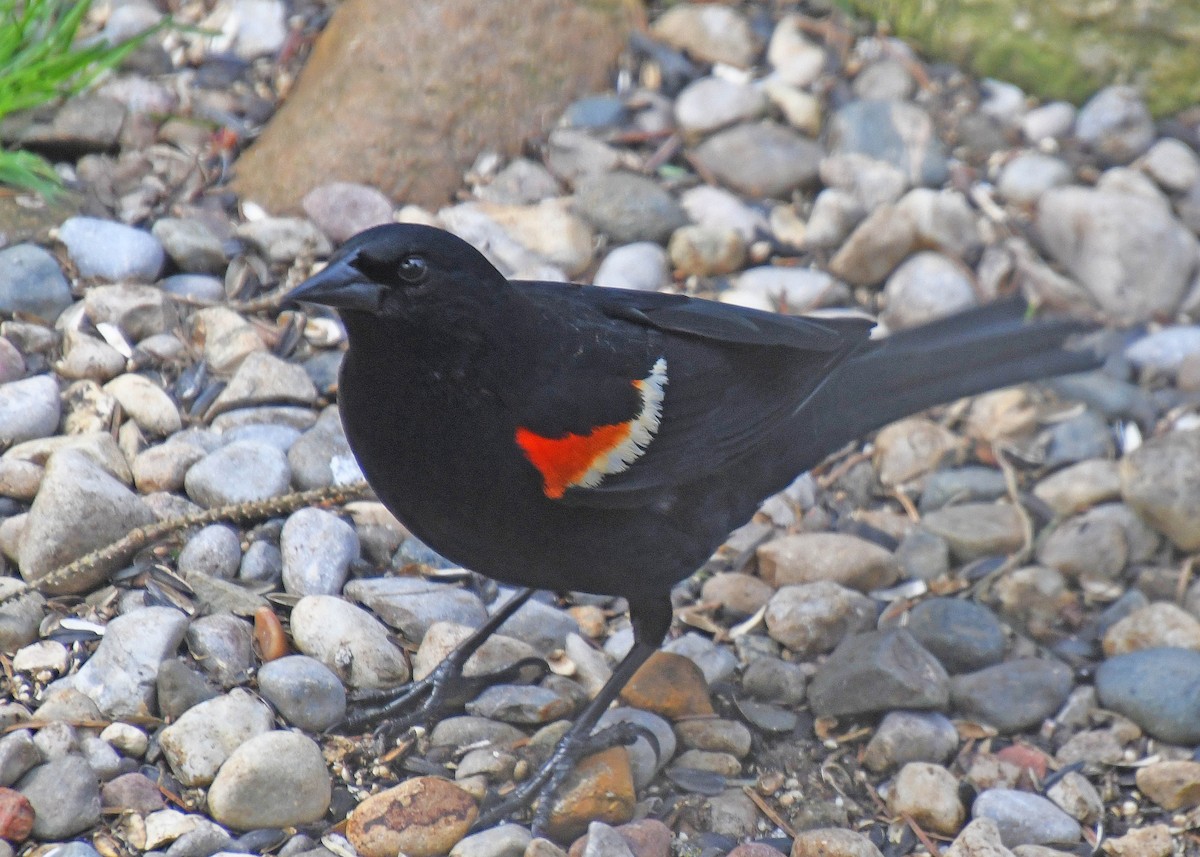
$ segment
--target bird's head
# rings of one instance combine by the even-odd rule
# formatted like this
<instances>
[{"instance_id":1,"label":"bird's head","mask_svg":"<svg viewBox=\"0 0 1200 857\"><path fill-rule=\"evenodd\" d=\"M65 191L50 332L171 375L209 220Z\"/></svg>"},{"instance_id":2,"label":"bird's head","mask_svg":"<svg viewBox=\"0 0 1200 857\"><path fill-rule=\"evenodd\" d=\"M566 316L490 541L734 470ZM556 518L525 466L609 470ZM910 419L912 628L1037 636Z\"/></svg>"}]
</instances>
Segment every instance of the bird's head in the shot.
<instances>
[{"instance_id":1,"label":"bird's head","mask_svg":"<svg viewBox=\"0 0 1200 857\"><path fill-rule=\"evenodd\" d=\"M351 312L363 312L375 315L403 314L412 304L443 299L459 289L471 292L493 289L505 283L504 277L471 245L446 231L420 224L387 224L368 229L352 237L330 259L326 267L293 289L285 299L286 303L315 303Z\"/></svg>"}]
</instances>

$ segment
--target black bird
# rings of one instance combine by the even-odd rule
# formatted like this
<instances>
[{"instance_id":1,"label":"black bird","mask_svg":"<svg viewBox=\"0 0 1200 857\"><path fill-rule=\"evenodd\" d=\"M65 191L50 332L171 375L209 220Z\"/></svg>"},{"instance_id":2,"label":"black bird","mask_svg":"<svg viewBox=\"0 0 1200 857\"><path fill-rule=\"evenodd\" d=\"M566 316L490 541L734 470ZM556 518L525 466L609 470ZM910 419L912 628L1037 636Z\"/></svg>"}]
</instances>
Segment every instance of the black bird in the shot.
<instances>
[{"instance_id":1,"label":"black bird","mask_svg":"<svg viewBox=\"0 0 1200 857\"><path fill-rule=\"evenodd\" d=\"M670 589L702 565L731 531L749 519L762 501L844 444L900 417L942 402L1035 378L1093 369L1100 363L1095 353L1065 348L1067 338L1090 328L1068 319L1029 321L1023 300L1008 299L871 341L869 320L789 317L680 296L558 283L508 280L468 243L434 227L392 224L373 228L351 238L320 272L293 291L288 298L338 308L350 341L340 374L339 407L349 443L377 496L417 537L451 560L496 580L525 587L623 596L628 600L636 643L598 695L580 714L547 765L480 821L485 824L555 788L590 742L591 729L622 687L663 641L672 620ZM483 630L485 635L515 608L516 599ZM551 800L542 799L536 821L547 819Z\"/></svg>"}]
</instances>

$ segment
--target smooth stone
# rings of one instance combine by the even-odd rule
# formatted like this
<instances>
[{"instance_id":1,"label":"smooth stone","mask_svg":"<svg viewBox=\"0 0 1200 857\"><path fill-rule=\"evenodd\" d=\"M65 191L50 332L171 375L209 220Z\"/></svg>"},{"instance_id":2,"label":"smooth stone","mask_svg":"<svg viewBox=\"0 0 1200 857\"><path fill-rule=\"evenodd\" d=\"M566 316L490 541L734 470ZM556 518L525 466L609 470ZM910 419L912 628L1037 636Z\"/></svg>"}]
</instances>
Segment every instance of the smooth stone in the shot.
<instances>
[{"instance_id":1,"label":"smooth stone","mask_svg":"<svg viewBox=\"0 0 1200 857\"><path fill-rule=\"evenodd\" d=\"M863 763L868 769L878 773L897 768L911 762L945 763L958 748L959 736L953 722L940 713L921 711L892 711L885 715L864 750Z\"/></svg>"},{"instance_id":2,"label":"smooth stone","mask_svg":"<svg viewBox=\"0 0 1200 857\"><path fill-rule=\"evenodd\" d=\"M58 385L51 375L37 375L27 378L13 381L0 385L0 446L5 447L25 441L46 437L56 432L62 415L62 408Z\"/></svg>"},{"instance_id":3,"label":"smooth stone","mask_svg":"<svg viewBox=\"0 0 1200 857\"><path fill-rule=\"evenodd\" d=\"M660 245L649 241L641 241L614 247L602 261L593 279L593 283L599 286L646 291L656 291L671 280L666 253Z\"/></svg>"},{"instance_id":4,"label":"smooth stone","mask_svg":"<svg viewBox=\"0 0 1200 857\"><path fill-rule=\"evenodd\" d=\"M207 806L215 822L236 830L298 826L321 820L331 802L332 784L320 747L309 736L287 731L270 731L250 738L236 748L221 766L208 791Z\"/></svg>"},{"instance_id":5,"label":"smooth stone","mask_svg":"<svg viewBox=\"0 0 1200 857\"><path fill-rule=\"evenodd\" d=\"M1100 705L1131 719L1148 733L1168 743L1187 746L1200 743L1200 651L1176 648L1146 649L1112 657L1100 665L1096 672L1096 689Z\"/></svg>"},{"instance_id":6,"label":"smooth stone","mask_svg":"<svg viewBox=\"0 0 1200 857\"><path fill-rule=\"evenodd\" d=\"M72 295L69 283L63 274L56 259L44 249L34 244L18 244L0 250L0 312L10 316L18 312L31 315L50 323L56 320L63 310L72 304Z\"/></svg>"},{"instance_id":7,"label":"smooth stone","mask_svg":"<svg viewBox=\"0 0 1200 857\"><path fill-rule=\"evenodd\" d=\"M904 628L884 631L872 631L848 637L819 668L809 686L808 695L814 714L821 717L862 714L899 708L922 709L941 709L946 707L950 696L950 680L942 666Z\"/></svg>"},{"instance_id":8,"label":"smooth stone","mask_svg":"<svg viewBox=\"0 0 1200 857\"><path fill-rule=\"evenodd\" d=\"M586 220L616 243L625 244L642 241L664 243L673 231L686 223L686 216L678 201L651 179L631 173L615 172L583 177L577 184L574 200L576 211Z\"/></svg>"},{"instance_id":9,"label":"smooth stone","mask_svg":"<svg viewBox=\"0 0 1200 857\"><path fill-rule=\"evenodd\" d=\"M189 498L207 508L266 500L286 492L290 482L290 471L286 455L276 447L260 443L241 441L224 446L209 454L192 466L187 472L184 483Z\"/></svg>"},{"instance_id":10,"label":"smooth stone","mask_svg":"<svg viewBox=\"0 0 1200 857\"><path fill-rule=\"evenodd\" d=\"M58 239L64 244L81 277L94 277L114 281L153 282L158 276L166 259L163 248L159 241L150 233L124 224L90 217L70 217L58 229Z\"/></svg>"},{"instance_id":11,"label":"smooth stone","mask_svg":"<svg viewBox=\"0 0 1200 857\"><path fill-rule=\"evenodd\" d=\"M1007 642L1004 629L990 609L975 602L955 598L939 597L922 601L910 610L906 627L927 650L934 655L951 674L970 672L997 664L1003 659Z\"/></svg>"},{"instance_id":12,"label":"smooth stone","mask_svg":"<svg viewBox=\"0 0 1200 857\"><path fill-rule=\"evenodd\" d=\"M1077 822L1047 799L1037 794L1009 789L989 789L980 793L972 805L972 817L977 818L990 818L996 823L1001 841L1008 848L1029 844L1044 845L1057 844L1070 845L1079 841L1083 834Z\"/></svg>"},{"instance_id":13,"label":"smooth stone","mask_svg":"<svg viewBox=\"0 0 1200 857\"><path fill-rule=\"evenodd\" d=\"M346 712L346 695L344 687L336 675L319 661L303 655L293 655L265 663L258 671L259 690L265 700L271 703L285 720L292 725L310 732L323 732L341 722Z\"/></svg>"},{"instance_id":14,"label":"smooth stone","mask_svg":"<svg viewBox=\"0 0 1200 857\"><path fill-rule=\"evenodd\" d=\"M282 576L285 591L295 595L333 595L340 592L349 572L349 566L360 554L359 540L354 528L336 515L323 509L308 507L294 512L283 525L280 540L280 549L283 563Z\"/></svg>"},{"instance_id":15,"label":"smooth stone","mask_svg":"<svg viewBox=\"0 0 1200 857\"><path fill-rule=\"evenodd\" d=\"M1130 86L1109 86L1096 93L1080 108L1075 123L1075 135L1108 162L1127 164L1146 150L1155 139L1155 129L1152 117L1137 89Z\"/></svg>"},{"instance_id":16,"label":"smooth stone","mask_svg":"<svg viewBox=\"0 0 1200 857\"><path fill-rule=\"evenodd\" d=\"M864 631L875 623L876 604L867 596L829 581L820 581L815 583L781 587L768 603L764 617L770 637L786 646L803 659L831 650L849 635Z\"/></svg>"},{"instance_id":17,"label":"smooth stone","mask_svg":"<svg viewBox=\"0 0 1200 857\"><path fill-rule=\"evenodd\" d=\"M16 789L28 799L33 808L34 820L31 833L38 840L63 840L87 830L100 822L101 808L99 785L95 774L83 757L71 754L46 763L35 768L16 784Z\"/></svg>"},{"instance_id":18,"label":"smooth stone","mask_svg":"<svg viewBox=\"0 0 1200 857\"><path fill-rule=\"evenodd\" d=\"M975 672L953 677L950 682L951 699L955 710L968 717L980 720L1007 734L1035 728L1061 708L1073 687L1073 676L1069 667L1059 661L1031 658L1023 658L990 666Z\"/></svg>"},{"instance_id":19,"label":"smooth stone","mask_svg":"<svg viewBox=\"0 0 1200 857\"><path fill-rule=\"evenodd\" d=\"M253 633L250 623L229 613L215 613L195 619L189 626L186 637L189 650L209 676L220 686L231 687L245 681L254 662Z\"/></svg>"},{"instance_id":20,"label":"smooth stone","mask_svg":"<svg viewBox=\"0 0 1200 857\"><path fill-rule=\"evenodd\" d=\"M186 711L160 733L160 744L171 769L185 786L203 786L211 783L221 767L235 750L253 737L269 733L273 727L273 716L269 707L244 689L236 688L229 693L200 703Z\"/></svg>"},{"instance_id":21,"label":"smooth stone","mask_svg":"<svg viewBox=\"0 0 1200 857\"><path fill-rule=\"evenodd\" d=\"M809 186L815 182L823 151L818 144L797 134L789 128L770 121L740 124L712 135L693 150L692 156L701 167L709 172L720 182L736 192L755 197L783 197L800 187Z\"/></svg>"},{"instance_id":22,"label":"smooth stone","mask_svg":"<svg viewBox=\"0 0 1200 857\"><path fill-rule=\"evenodd\" d=\"M327 595L303 596L293 609L291 619L293 639L300 651L321 662L336 673L343 681L356 688L392 688L408 681L410 673L403 654L389 639L385 626L367 612L336 597Z\"/></svg>"}]
</instances>

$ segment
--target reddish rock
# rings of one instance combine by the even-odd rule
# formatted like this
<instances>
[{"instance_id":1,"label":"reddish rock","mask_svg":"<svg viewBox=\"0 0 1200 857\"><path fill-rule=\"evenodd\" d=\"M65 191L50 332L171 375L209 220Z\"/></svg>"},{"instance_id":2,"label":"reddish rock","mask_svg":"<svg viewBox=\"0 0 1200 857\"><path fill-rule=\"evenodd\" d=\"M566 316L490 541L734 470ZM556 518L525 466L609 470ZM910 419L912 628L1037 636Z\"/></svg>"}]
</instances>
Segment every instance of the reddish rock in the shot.
<instances>
[{"instance_id":1,"label":"reddish rock","mask_svg":"<svg viewBox=\"0 0 1200 857\"><path fill-rule=\"evenodd\" d=\"M478 815L478 807L469 794L448 780L436 777L417 777L366 799L351 812L347 820L346 835L361 857L392 857L400 852L412 857L434 857L445 853L465 836Z\"/></svg>"},{"instance_id":2,"label":"reddish rock","mask_svg":"<svg viewBox=\"0 0 1200 857\"><path fill-rule=\"evenodd\" d=\"M714 714L706 681L699 667L688 657L659 650L637 671L621 692L621 700L632 706L655 713L672 720L689 716Z\"/></svg>"},{"instance_id":3,"label":"reddish rock","mask_svg":"<svg viewBox=\"0 0 1200 857\"><path fill-rule=\"evenodd\" d=\"M378 188L395 201L437 207L449 201L462 182L462 175L482 150L515 155L527 139L548 129L571 99L606 87L614 61L626 41L625 3L614 0L587 3L576 0L436 0L415 3L404 0L349 0L337 6L289 97L260 136L235 164L236 193L278 214L299 213L301 200L313 188L332 181L357 182Z\"/></svg>"},{"instance_id":4,"label":"reddish rock","mask_svg":"<svg viewBox=\"0 0 1200 857\"><path fill-rule=\"evenodd\" d=\"M29 800L22 793L10 788L0 786L0 837L8 842L19 843L25 841L31 833L35 818L35 812Z\"/></svg>"},{"instance_id":5,"label":"reddish rock","mask_svg":"<svg viewBox=\"0 0 1200 857\"><path fill-rule=\"evenodd\" d=\"M571 840L581 835L592 821L598 821L611 825L623 824L632 818L636 794L627 752L622 745L605 750L583 759L566 779L555 800L547 827L547 834L560 841Z\"/></svg>"}]
</instances>

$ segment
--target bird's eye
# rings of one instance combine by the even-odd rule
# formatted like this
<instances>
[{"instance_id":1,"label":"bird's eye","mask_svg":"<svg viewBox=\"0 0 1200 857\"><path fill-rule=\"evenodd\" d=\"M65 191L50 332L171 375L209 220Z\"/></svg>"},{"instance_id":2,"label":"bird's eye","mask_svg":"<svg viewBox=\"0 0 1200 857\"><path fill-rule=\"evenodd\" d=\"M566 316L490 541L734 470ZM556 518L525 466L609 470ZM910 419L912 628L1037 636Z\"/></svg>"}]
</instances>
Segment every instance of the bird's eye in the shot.
<instances>
[{"instance_id":1,"label":"bird's eye","mask_svg":"<svg viewBox=\"0 0 1200 857\"><path fill-rule=\"evenodd\" d=\"M400 279L410 284L418 284L427 278L429 270L427 260L421 255L409 255L400 260L397 270Z\"/></svg>"}]
</instances>

